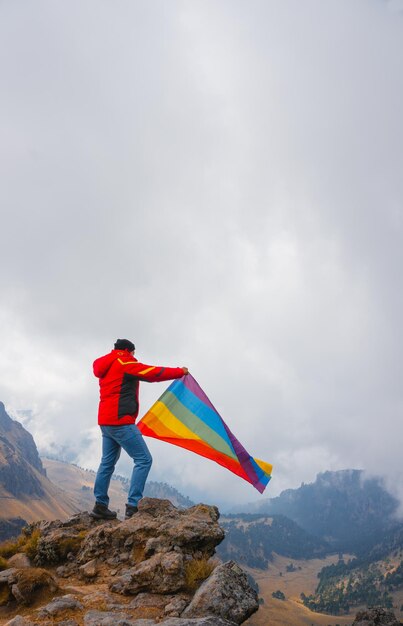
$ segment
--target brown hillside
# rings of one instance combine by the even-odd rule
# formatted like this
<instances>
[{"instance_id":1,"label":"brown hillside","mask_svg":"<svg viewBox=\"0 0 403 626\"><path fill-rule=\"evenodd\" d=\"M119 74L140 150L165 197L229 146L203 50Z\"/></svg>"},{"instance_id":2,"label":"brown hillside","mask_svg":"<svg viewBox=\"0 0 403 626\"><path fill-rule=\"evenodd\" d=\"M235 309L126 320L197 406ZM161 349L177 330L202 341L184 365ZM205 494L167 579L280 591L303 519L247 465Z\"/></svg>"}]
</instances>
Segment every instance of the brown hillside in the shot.
<instances>
[{"instance_id":1,"label":"brown hillside","mask_svg":"<svg viewBox=\"0 0 403 626\"><path fill-rule=\"evenodd\" d=\"M301 591L308 594L314 591L318 583L317 574L325 566L338 561L338 556L334 555L323 559L297 560L275 555L267 570L262 570L245 568L253 577L259 585L259 595L264 601L257 613L247 620L246 625L251 626L332 626L338 624L342 626L351 625L354 613L347 616L333 616L312 612L303 605L300 598ZM272 593L278 590L284 593L286 600L280 600L272 597ZM287 566L291 561L297 571L287 572Z\"/></svg>"},{"instance_id":2,"label":"brown hillside","mask_svg":"<svg viewBox=\"0 0 403 626\"><path fill-rule=\"evenodd\" d=\"M71 497L55 485L46 477L42 475L32 467L31 471L37 478L43 492L43 496L35 496L25 495L18 497L13 495L0 485L0 519L7 519L19 517L29 522L37 521L41 519L52 520L56 518L63 520L80 510L77 505Z\"/></svg>"},{"instance_id":3,"label":"brown hillside","mask_svg":"<svg viewBox=\"0 0 403 626\"><path fill-rule=\"evenodd\" d=\"M80 511L92 510L94 504L93 488L95 477L95 472L83 469L75 465L45 458L42 458L42 462L49 478L53 483L66 492ZM118 479L112 478L109 489L110 503L110 507L120 513L124 511L127 500L127 494L123 487L122 483Z\"/></svg>"},{"instance_id":4,"label":"brown hillside","mask_svg":"<svg viewBox=\"0 0 403 626\"><path fill-rule=\"evenodd\" d=\"M18 517L29 522L41 519L52 520L56 518L65 519L80 510L70 497L48 479L38 454L34 440L28 431L18 422L10 418L4 408L4 404L0 402L0 521Z\"/></svg>"}]
</instances>

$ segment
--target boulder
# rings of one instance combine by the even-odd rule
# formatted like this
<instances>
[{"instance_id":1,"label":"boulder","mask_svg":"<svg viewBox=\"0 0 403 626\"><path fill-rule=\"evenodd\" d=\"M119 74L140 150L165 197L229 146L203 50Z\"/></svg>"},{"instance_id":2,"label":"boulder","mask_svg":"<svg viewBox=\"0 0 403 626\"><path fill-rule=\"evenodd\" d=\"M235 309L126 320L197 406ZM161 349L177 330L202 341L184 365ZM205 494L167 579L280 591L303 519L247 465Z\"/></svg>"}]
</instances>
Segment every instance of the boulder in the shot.
<instances>
[{"instance_id":1,"label":"boulder","mask_svg":"<svg viewBox=\"0 0 403 626\"><path fill-rule=\"evenodd\" d=\"M153 593L172 593L184 588L186 583L183 555L177 552L156 553L152 557L143 561L110 584L111 591L117 593L134 595L141 591L149 591Z\"/></svg>"},{"instance_id":2,"label":"boulder","mask_svg":"<svg viewBox=\"0 0 403 626\"><path fill-rule=\"evenodd\" d=\"M135 596L135 597L127 606L132 609L145 608L154 608L161 609L162 613L164 611L167 604L173 600L177 596L175 595L151 594L152 593L141 592Z\"/></svg>"},{"instance_id":3,"label":"boulder","mask_svg":"<svg viewBox=\"0 0 403 626\"><path fill-rule=\"evenodd\" d=\"M13 567L2 571L0 571L0 584L4 583L8 583L9 579L17 572L17 568Z\"/></svg>"},{"instance_id":4,"label":"boulder","mask_svg":"<svg viewBox=\"0 0 403 626\"><path fill-rule=\"evenodd\" d=\"M117 613L97 611L89 611L84 617L84 626L154 626L161 623L164 626L236 626L235 623L218 617L210 616L199 618L170 618L161 622L157 622L152 619L135 619L124 613Z\"/></svg>"},{"instance_id":5,"label":"boulder","mask_svg":"<svg viewBox=\"0 0 403 626\"><path fill-rule=\"evenodd\" d=\"M182 594L175 594L169 602L166 603L164 610L165 616L175 617L179 617L189 603L190 599Z\"/></svg>"},{"instance_id":6,"label":"boulder","mask_svg":"<svg viewBox=\"0 0 403 626\"><path fill-rule=\"evenodd\" d=\"M82 577L86 579L91 579L96 577L99 569L99 564L98 559L92 559L92 560L79 567L79 571Z\"/></svg>"},{"instance_id":7,"label":"boulder","mask_svg":"<svg viewBox=\"0 0 403 626\"><path fill-rule=\"evenodd\" d=\"M83 606L73 595L70 594L54 598L50 603L45 606L38 609L39 616L42 618L46 618L50 616L55 616L65 612L67 610L79 610L83 609Z\"/></svg>"},{"instance_id":8,"label":"boulder","mask_svg":"<svg viewBox=\"0 0 403 626\"><path fill-rule=\"evenodd\" d=\"M9 596L7 602L13 599L19 604L29 605L34 601L44 592L54 592L58 589L58 585L52 575L44 569L40 568L26 568L20 569L14 568L12 569L3 571L0 575L0 589L1 595L5 597L5 593L8 589Z\"/></svg>"},{"instance_id":9,"label":"boulder","mask_svg":"<svg viewBox=\"0 0 403 626\"><path fill-rule=\"evenodd\" d=\"M155 626L155 620L141 619L135 619L123 612L119 613L115 612L98 611L94 610L86 613L84 617L84 626Z\"/></svg>"},{"instance_id":10,"label":"boulder","mask_svg":"<svg viewBox=\"0 0 403 626\"><path fill-rule=\"evenodd\" d=\"M217 567L210 576L198 589L189 605L180 617L200 617L208 615L212 615L233 621L237 624L241 624L251 615L259 609L258 594L249 585L246 574L235 562L229 561Z\"/></svg>"},{"instance_id":11,"label":"boulder","mask_svg":"<svg viewBox=\"0 0 403 626\"><path fill-rule=\"evenodd\" d=\"M160 616L164 615L167 617L178 617L183 611L190 601L190 595L182 593L170 594L154 594L142 592L135 596L128 606L132 609L137 609L152 608L160 611Z\"/></svg>"},{"instance_id":12,"label":"boulder","mask_svg":"<svg viewBox=\"0 0 403 626\"><path fill-rule=\"evenodd\" d=\"M73 516L63 522L59 520L49 521L43 521L32 524L28 527L28 532L31 533L38 528L40 536L37 546L37 554L35 558L36 565L51 565L65 562L69 558L74 558L80 549L84 538L88 532L92 529L96 523L87 512L84 512Z\"/></svg>"},{"instance_id":13,"label":"boulder","mask_svg":"<svg viewBox=\"0 0 403 626\"><path fill-rule=\"evenodd\" d=\"M12 619L5 624L5 626L35 626L33 622L28 619L23 617L19 615L18 615Z\"/></svg>"},{"instance_id":14,"label":"boulder","mask_svg":"<svg viewBox=\"0 0 403 626\"><path fill-rule=\"evenodd\" d=\"M162 621L163 626L236 626L236 622L231 622L221 617L212 617L211 615L206 617L188 618L173 618Z\"/></svg>"},{"instance_id":15,"label":"boulder","mask_svg":"<svg viewBox=\"0 0 403 626\"><path fill-rule=\"evenodd\" d=\"M158 553L169 552L185 553L197 557L198 552L202 556L212 556L215 552L215 547L224 539L224 532L218 524L219 513L216 507L200 504L185 510L176 509L169 501L149 498L144 498L140 501L138 514L123 522L108 523L97 526L87 534L81 546L78 563L83 564L97 557L108 559L108 563L116 567L126 564L136 564Z\"/></svg>"},{"instance_id":16,"label":"boulder","mask_svg":"<svg viewBox=\"0 0 403 626\"><path fill-rule=\"evenodd\" d=\"M84 604L86 608L98 608L102 606L109 610L116 609L123 609L127 607L118 602L116 595L112 594L100 590L94 592L88 593L81 598L82 603Z\"/></svg>"},{"instance_id":17,"label":"boulder","mask_svg":"<svg viewBox=\"0 0 403 626\"><path fill-rule=\"evenodd\" d=\"M7 564L10 567L19 568L23 568L30 567L31 565L30 559L28 557L25 553L17 553L8 559Z\"/></svg>"}]
</instances>

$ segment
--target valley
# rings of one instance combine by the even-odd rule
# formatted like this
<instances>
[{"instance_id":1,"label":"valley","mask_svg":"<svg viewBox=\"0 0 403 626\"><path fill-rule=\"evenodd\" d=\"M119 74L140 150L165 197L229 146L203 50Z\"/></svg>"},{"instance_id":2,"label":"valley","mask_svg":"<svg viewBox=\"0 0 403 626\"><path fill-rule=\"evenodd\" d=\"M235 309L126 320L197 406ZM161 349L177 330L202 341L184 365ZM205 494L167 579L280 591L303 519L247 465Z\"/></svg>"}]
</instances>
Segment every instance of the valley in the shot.
<instances>
[{"instance_id":1,"label":"valley","mask_svg":"<svg viewBox=\"0 0 403 626\"><path fill-rule=\"evenodd\" d=\"M244 568L254 579L259 587L259 596L264 601L260 606L258 612L251 617L244 623L248 626L344 626L351 625L357 612L365 609L365 605L353 608L348 615L339 615L335 616L311 611L303 605L300 595L303 591L306 595L314 593L318 582L317 575L323 568L338 562L338 555L334 554L322 559L304 559L291 561L295 571L286 571L290 564L290 559L279 555L274 555L273 561L269 563L267 570L261 570L253 568ZM393 610L397 618L403 621L403 611L399 611L403 602L403 589L393 593ZM284 592L285 600L273 598L272 593L278 590ZM346 560L352 555L343 555Z\"/></svg>"}]
</instances>

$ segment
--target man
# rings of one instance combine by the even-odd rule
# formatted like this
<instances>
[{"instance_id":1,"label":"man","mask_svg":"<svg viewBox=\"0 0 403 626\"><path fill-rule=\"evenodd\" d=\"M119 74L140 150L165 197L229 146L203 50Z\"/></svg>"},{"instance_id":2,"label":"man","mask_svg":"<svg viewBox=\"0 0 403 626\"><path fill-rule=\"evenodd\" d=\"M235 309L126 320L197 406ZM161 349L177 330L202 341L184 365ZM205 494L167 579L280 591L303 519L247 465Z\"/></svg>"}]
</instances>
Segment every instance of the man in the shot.
<instances>
[{"instance_id":1,"label":"man","mask_svg":"<svg viewBox=\"0 0 403 626\"><path fill-rule=\"evenodd\" d=\"M96 519L113 519L117 516L116 512L109 510L108 490L111 478L122 448L127 452L134 462L125 514L125 519L129 519L137 510L137 504L142 497L145 484L152 462L152 458L141 433L135 423L139 410L139 381L158 382L180 378L188 373L187 367L173 368L144 365L134 357L135 345L127 339L118 339L111 352L95 360L93 367L94 375L99 378L100 398L98 420L102 433L102 457L95 481L94 492L96 501L93 511L89 514Z\"/></svg>"}]
</instances>

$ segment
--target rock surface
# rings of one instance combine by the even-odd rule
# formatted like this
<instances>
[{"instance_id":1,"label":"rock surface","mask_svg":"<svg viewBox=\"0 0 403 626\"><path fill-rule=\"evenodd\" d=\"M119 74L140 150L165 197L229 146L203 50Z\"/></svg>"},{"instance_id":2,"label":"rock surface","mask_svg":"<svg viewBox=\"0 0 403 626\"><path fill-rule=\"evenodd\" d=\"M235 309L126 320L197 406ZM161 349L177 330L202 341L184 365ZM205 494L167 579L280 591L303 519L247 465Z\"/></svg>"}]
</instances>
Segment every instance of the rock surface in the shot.
<instances>
[{"instance_id":1,"label":"rock surface","mask_svg":"<svg viewBox=\"0 0 403 626\"><path fill-rule=\"evenodd\" d=\"M0 573L0 592L2 592L3 602L3 606L8 601L10 602L15 601L21 605L31 605L41 593L55 592L59 587L52 575L44 569L40 568L11 568Z\"/></svg>"},{"instance_id":2,"label":"rock surface","mask_svg":"<svg viewBox=\"0 0 403 626\"><path fill-rule=\"evenodd\" d=\"M31 563L29 559L26 554L22 553L17 553L8 559L8 567L23 568L30 567Z\"/></svg>"},{"instance_id":3,"label":"rock surface","mask_svg":"<svg viewBox=\"0 0 403 626\"><path fill-rule=\"evenodd\" d=\"M164 626L233 626L234 622L230 622L227 620L220 617L214 617L208 616L206 617L199 617L195 619L190 618L180 619L176 618L168 619L163 622Z\"/></svg>"},{"instance_id":4,"label":"rock surface","mask_svg":"<svg viewBox=\"0 0 403 626\"><path fill-rule=\"evenodd\" d=\"M258 597L256 591L251 588L245 574L235 562L230 561L217 567L211 575L196 592L193 599L183 613L183 617L196 617L210 614L231 620L237 624L241 624L258 609Z\"/></svg>"},{"instance_id":5,"label":"rock surface","mask_svg":"<svg viewBox=\"0 0 403 626\"><path fill-rule=\"evenodd\" d=\"M133 619L128 614L120 613L93 611L89 611L84 618L84 626L154 626L159 623L163 624L163 626L234 626L234 622L229 621L221 618L210 616L199 618L184 618L170 618L162 622L157 622L152 619Z\"/></svg>"},{"instance_id":6,"label":"rock surface","mask_svg":"<svg viewBox=\"0 0 403 626\"><path fill-rule=\"evenodd\" d=\"M19 605L32 606L31 614L17 617L23 626L27 623L46 625L56 624L94 626L149 626L159 623L169 626L235 626L246 620L258 607L257 594L248 584L246 576L234 562L219 565L211 560L217 545L223 540L224 532L218 523L219 515L217 508L200 504L185 510L176 509L169 501L144 498L140 504L138 513L128 520L95 521L86 513L77 514L66 521L39 522L31 525L23 534L29 539L36 538L36 551L33 555L33 562L41 567L12 567L0 573L0 603L16 613ZM22 564L15 558L14 565ZM17 621L11 626L20 626Z\"/></svg>"},{"instance_id":7,"label":"rock surface","mask_svg":"<svg viewBox=\"0 0 403 626\"><path fill-rule=\"evenodd\" d=\"M51 616L55 616L68 610L73 610L82 609L83 606L73 595L69 594L64 596L55 598L48 604L40 609L39 610L39 616L43 618Z\"/></svg>"},{"instance_id":8,"label":"rock surface","mask_svg":"<svg viewBox=\"0 0 403 626\"><path fill-rule=\"evenodd\" d=\"M19 615L17 615L17 616L6 623L5 626L34 626L34 623L30 621Z\"/></svg>"}]
</instances>

